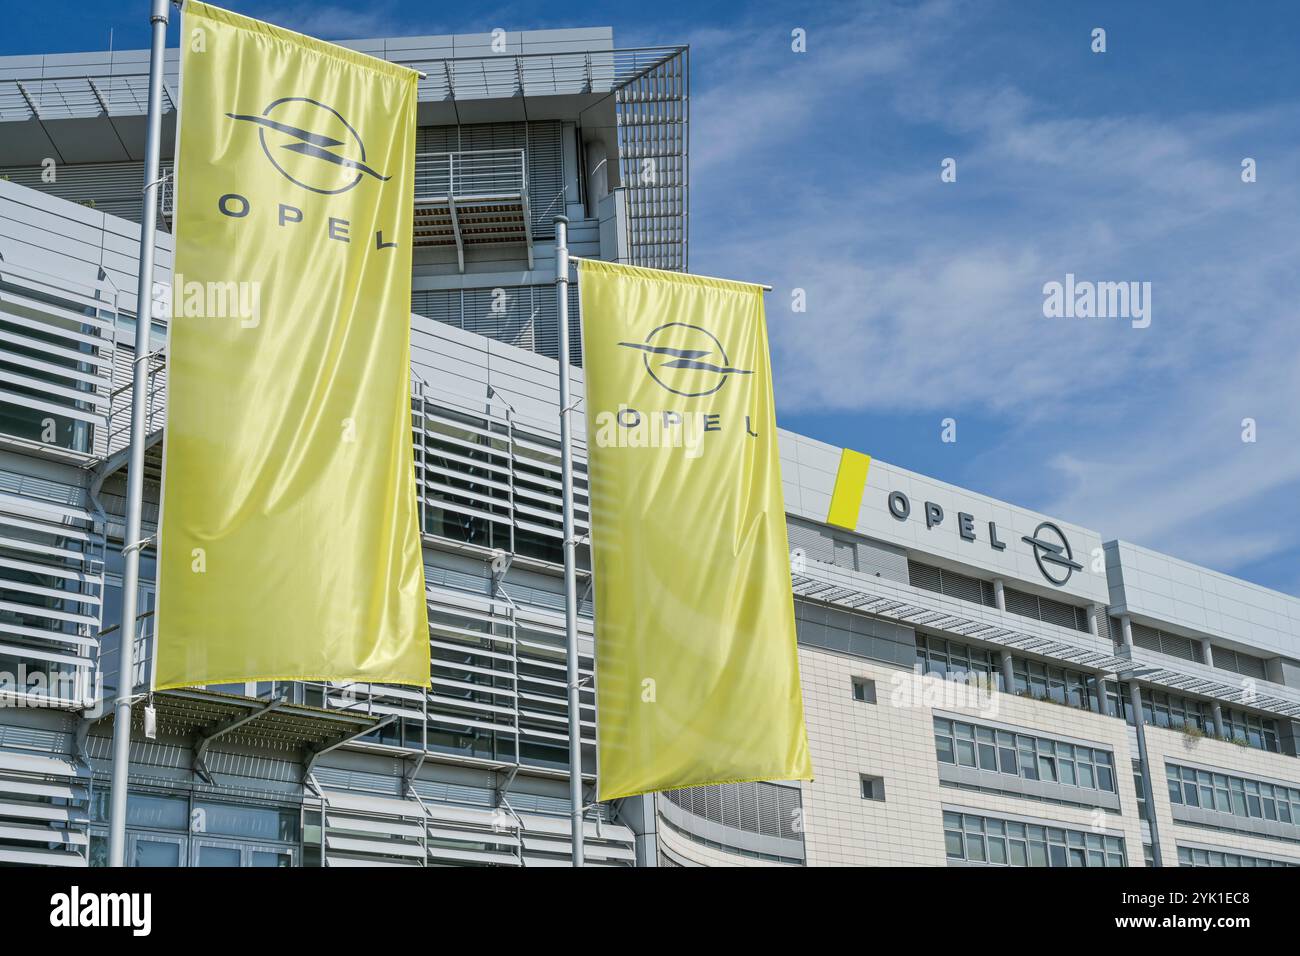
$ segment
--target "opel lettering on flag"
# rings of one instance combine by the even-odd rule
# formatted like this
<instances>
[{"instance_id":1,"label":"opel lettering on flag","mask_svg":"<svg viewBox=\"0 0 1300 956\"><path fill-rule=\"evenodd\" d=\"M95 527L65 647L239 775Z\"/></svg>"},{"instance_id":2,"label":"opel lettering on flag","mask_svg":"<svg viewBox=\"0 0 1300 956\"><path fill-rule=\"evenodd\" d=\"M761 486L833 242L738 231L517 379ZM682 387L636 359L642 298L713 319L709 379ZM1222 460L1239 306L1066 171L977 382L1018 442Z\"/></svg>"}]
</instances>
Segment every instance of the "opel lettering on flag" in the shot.
<instances>
[{"instance_id":1,"label":"opel lettering on flag","mask_svg":"<svg viewBox=\"0 0 1300 956\"><path fill-rule=\"evenodd\" d=\"M175 192L175 254L159 565L156 688L277 679L360 680L425 686L430 680L430 651L413 466L409 372L415 118L417 72L197 2L188 2L181 31L182 76Z\"/></svg>"},{"instance_id":2,"label":"opel lettering on flag","mask_svg":"<svg viewBox=\"0 0 1300 956\"><path fill-rule=\"evenodd\" d=\"M586 390L590 518L596 603L596 686L598 702L599 800L723 782L812 779L799 680L790 569L762 291L759 286L583 259L578 261Z\"/></svg>"}]
</instances>

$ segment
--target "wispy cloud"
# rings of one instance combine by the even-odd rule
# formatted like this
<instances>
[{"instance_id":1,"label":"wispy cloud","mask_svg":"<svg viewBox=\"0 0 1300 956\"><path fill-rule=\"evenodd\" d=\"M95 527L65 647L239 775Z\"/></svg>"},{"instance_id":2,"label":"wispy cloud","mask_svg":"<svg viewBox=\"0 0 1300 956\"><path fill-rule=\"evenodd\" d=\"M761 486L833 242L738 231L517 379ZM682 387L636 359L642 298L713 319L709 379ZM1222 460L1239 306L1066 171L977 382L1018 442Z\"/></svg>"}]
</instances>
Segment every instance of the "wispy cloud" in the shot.
<instances>
[{"instance_id":1,"label":"wispy cloud","mask_svg":"<svg viewBox=\"0 0 1300 956\"><path fill-rule=\"evenodd\" d=\"M710 273L763 278L777 286L768 308L783 413L920 411L991 416L1005 428L996 453L968 459L968 477L1009 495L1024 491L1024 470L1033 470L1033 504L1123 537L1233 571L1291 548L1277 520L1300 520L1300 432L1292 419L1300 398L1300 229L1300 99L1272 100L1229 110L1164 114L1113 101L1105 110L1044 98L987 62L971 70L972 21L967 6L945 1L810 24L809 54L789 54L788 41L762 24L730 40L702 37L704 51L718 45L722 62L697 79L696 116L711 145L695 153L694 266ZM1153 326L1142 331L1117 320L1050 320L1042 317L1042 285L1069 272L1088 279L1153 283ZM1240 181L1240 158L1259 155L1271 174L1250 186ZM958 159L958 183L940 183L939 162L948 155ZM791 314L787 297L794 286L807 291L808 313ZM1259 442L1240 442L1243 417L1260 420Z\"/></svg>"}]
</instances>

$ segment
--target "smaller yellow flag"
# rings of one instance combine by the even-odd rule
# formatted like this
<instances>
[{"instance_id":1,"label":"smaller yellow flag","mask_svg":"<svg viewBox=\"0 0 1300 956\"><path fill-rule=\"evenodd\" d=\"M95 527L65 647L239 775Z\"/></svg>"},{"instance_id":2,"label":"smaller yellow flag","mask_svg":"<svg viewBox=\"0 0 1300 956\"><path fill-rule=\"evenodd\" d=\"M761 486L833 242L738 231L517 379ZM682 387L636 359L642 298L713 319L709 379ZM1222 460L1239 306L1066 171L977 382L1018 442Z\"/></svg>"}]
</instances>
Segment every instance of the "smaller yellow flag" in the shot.
<instances>
[{"instance_id":1,"label":"smaller yellow flag","mask_svg":"<svg viewBox=\"0 0 1300 956\"><path fill-rule=\"evenodd\" d=\"M754 285L584 260L579 272L585 369L591 530L596 598L596 653L600 800L711 783L812 778L799 678L789 558L762 290Z\"/></svg>"}]
</instances>

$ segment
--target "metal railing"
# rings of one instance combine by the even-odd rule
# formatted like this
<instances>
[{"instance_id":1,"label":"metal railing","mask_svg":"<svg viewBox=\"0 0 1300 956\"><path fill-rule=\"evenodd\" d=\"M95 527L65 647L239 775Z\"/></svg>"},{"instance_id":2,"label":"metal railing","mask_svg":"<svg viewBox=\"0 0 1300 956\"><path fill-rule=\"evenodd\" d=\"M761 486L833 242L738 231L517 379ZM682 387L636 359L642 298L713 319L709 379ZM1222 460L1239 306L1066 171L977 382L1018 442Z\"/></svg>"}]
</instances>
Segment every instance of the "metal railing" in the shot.
<instances>
[{"instance_id":1,"label":"metal railing","mask_svg":"<svg viewBox=\"0 0 1300 956\"><path fill-rule=\"evenodd\" d=\"M133 385L130 375L130 365L126 364L124 371L117 374L127 376L126 381L112 389L106 424L106 449L104 454L109 455L130 443L132 404L131 392ZM162 428L165 409L165 383L163 374L166 364L164 349L160 348L151 352L148 357L146 405L146 436ZM140 334L138 320L135 334Z\"/></svg>"},{"instance_id":2,"label":"metal railing","mask_svg":"<svg viewBox=\"0 0 1300 956\"><path fill-rule=\"evenodd\" d=\"M415 158L415 202L445 200L449 197L457 199L521 198L527 192L527 169L524 149L492 149L448 152L417 152Z\"/></svg>"},{"instance_id":3,"label":"metal railing","mask_svg":"<svg viewBox=\"0 0 1300 956\"><path fill-rule=\"evenodd\" d=\"M159 187L159 211L168 228L171 229L175 203L175 183L174 168L171 163L165 163L160 166L160 173L161 181Z\"/></svg>"},{"instance_id":4,"label":"metal railing","mask_svg":"<svg viewBox=\"0 0 1300 956\"><path fill-rule=\"evenodd\" d=\"M462 58L393 56L388 59L427 74L419 83L419 99L426 102L516 97L608 93L635 80L687 49L683 45L565 53L504 54ZM147 60L115 63L109 70L102 67L73 75L52 56L38 69L26 75L0 79L0 122L61 119L144 114L147 103ZM179 80L177 64L172 60L164 72L163 112L175 111Z\"/></svg>"}]
</instances>

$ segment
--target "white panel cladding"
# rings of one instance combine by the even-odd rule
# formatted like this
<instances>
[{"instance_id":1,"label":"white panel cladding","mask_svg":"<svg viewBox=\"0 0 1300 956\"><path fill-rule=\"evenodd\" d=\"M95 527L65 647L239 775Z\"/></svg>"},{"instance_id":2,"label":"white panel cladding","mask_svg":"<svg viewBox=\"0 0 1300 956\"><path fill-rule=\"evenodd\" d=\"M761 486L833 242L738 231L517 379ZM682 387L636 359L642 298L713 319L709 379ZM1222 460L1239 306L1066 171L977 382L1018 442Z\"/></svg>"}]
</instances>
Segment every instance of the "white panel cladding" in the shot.
<instances>
[{"instance_id":1,"label":"white panel cladding","mask_svg":"<svg viewBox=\"0 0 1300 956\"><path fill-rule=\"evenodd\" d=\"M134 314L139 240L139 228L135 223L0 179L0 252L6 262L60 277L66 288L87 287L113 289L121 309ZM170 273L172 261L172 237L160 231L156 244L156 264L161 282Z\"/></svg>"},{"instance_id":2,"label":"white panel cladding","mask_svg":"<svg viewBox=\"0 0 1300 956\"><path fill-rule=\"evenodd\" d=\"M837 532L823 525L791 517L788 521L788 539L792 553L800 549L808 559L886 578L901 583L909 582L908 558L904 549L844 532Z\"/></svg>"},{"instance_id":3,"label":"white panel cladding","mask_svg":"<svg viewBox=\"0 0 1300 956\"><path fill-rule=\"evenodd\" d=\"M0 177L21 185L53 195L96 211L138 223L142 213L141 191L143 182L143 163L136 161L110 163L61 164L57 168L54 182L43 181L47 167L28 165L0 169ZM166 230L168 224L160 219L158 228Z\"/></svg>"},{"instance_id":4,"label":"white panel cladding","mask_svg":"<svg viewBox=\"0 0 1300 956\"><path fill-rule=\"evenodd\" d=\"M1110 572L1110 599L1113 614L1127 613L1144 618L1166 630L1180 630L1194 636L1210 637L1265 656L1278 655L1300 660L1300 599L1123 541L1106 543L1106 559Z\"/></svg>"}]
</instances>

